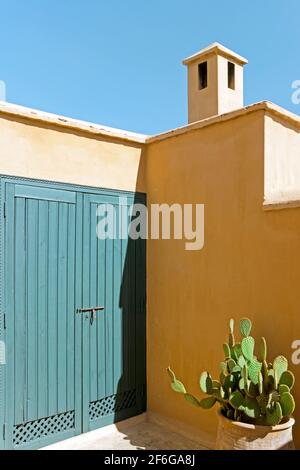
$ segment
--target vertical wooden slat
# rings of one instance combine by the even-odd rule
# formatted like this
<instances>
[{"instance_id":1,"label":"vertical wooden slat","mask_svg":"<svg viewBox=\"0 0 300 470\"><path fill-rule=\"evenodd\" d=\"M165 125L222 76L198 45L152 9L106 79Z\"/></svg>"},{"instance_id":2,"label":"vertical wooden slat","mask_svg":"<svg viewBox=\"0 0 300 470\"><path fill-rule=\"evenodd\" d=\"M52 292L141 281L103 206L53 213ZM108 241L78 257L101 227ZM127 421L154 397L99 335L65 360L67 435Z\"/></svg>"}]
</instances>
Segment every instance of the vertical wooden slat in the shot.
<instances>
[{"instance_id":1,"label":"vertical wooden slat","mask_svg":"<svg viewBox=\"0 0 300 470\"><path fill-rule=\"evenodd\" d=\"M75 358L75 425L76 433L78 434L83 431L82 412L83 405L82 396L83 389L82 362L82 353L83 349L82 336L82 315L76 312L75 317L75 345L74 343L75 351L74 350ZM83 280L83 251L82 253L83 245L83 196L81 193L77 193L76 198L76 227L74 233L76 234L75 259L75 310L82 308L83 304L82 294Z\"/></svg>"},{"instance_id":2,"label":"vertical wooden slat","mask_svg":"<svg viewBox=\"0 0 300 470\"><path fill-rule=\"evenodd\" d=\"M15 309L14 301L15 299L15 275L14 271L15 261L15 212L14 189L14 184L6 184L6 205L7 215L5 237L5 264L6 268L5 272L6 282L6 288L5 295L7 314L6 347L6 408L7 430L6 440L5 444L6 448L12 447L13 431L13 427L15 423L14 409L7 397L14 397L14 390L15 386L14 382L15 372L14 374L15 360L15 333L14 329Z\"/></svg>"},{"instance_id":3,"label":"vertical wooden slat","mask_svg":"<svg viewBox=\"0 0 300 470\"><path fill-rule=\"evenodd\" d=\"M37 249L38 243L38 200L27 200L27 211L27 413L26 420L30 421L37 419L38 415L37 402L37 386L38 388L37 377L38 366L37 359L37 290L36 288L38 276Z\"/></svg>"},{"instance_id":4,"label":"vertical wooden slat","mask_svg":"<svg viewBox=\"0 0 300 470\"><path fill-rule=\"evenodd\" d=\"M105 398L106 381L105 372L106 358L105 335L105 328L106 306L105 294L106 288L105 289L106 281L105 277L106 267L106 241L98 238L97 242L98 246L97 253L97 267L98 271L97 288L98 299L97 300L99 306L105 306L105 310L98 316L97 325L97 352L98 374L98 387L97 385L98 393L97 399Z\"/></svg>"},{"instance_id":5,"label":"vertical wooden slat","mask_svg":"<svg viewBox=\"0 0 300 470\"><path fill-rule=\"evenodd\" d=\"M128 389L135 389L136 361L136 285L135 281L136 263L135 249L136 247L136 240L129 239L128 244L128 249L127 254L129 261L129 268L130 288L128 294L129 297L128 302L129 307L128 312Z\"/></svg>"},{"instance_id":6,"label":"vertical wooden slat","mask_svg":"<svg viewBox=\"0 0 300 470\"><path fill-rule=\"evenodd\" d=\"M66 379L67 373L67 360L66 349L67 327L66 323L67 311L67 251L68 239L67 235L68 221L68 206L64 203L59 203L59 221L58 230L59 234L58 247L58 289L57 326L57 351L58 356L57 373L58 399L58 412L62 412L66 410L67 406L66 400L67 396L67 383Z\"/></svg>"},{"instance_id":7,"label":"vertical wooden slat","mask_svg":"<svg viewBox=\"0 0 300 470\"><path fill-rule=\"evenodd\" d=\"M122 268L122 250L120 237L118 236L114 241L113 274L114 272L113 285L114 288L113 293L113 302L114 306L113 315L113 340L114 344L113 359L113 371L114 373L113 382L114 393L118 393L119 389L120 381L122 374L122 349L123 345L122 330L122 312L120 294L121 296ZM119 224L120 226L119 216L121 213L120 208L116 206L116 233L119 234Z\"/></svg>"},{"instance_id":8,"label":"vertical wooden slat","mask_svg":"<svg viewBox=\"0 0 300 470\"><path fill-rule=\"evenodd\" d=\"M38 304L37 314L38 330L38 335L37 339L38 343L38 354L37 358L38 364L38 416L39 418L47 416L48 408L47 366L48 361L47 350L47 337L48 333L47 314L47 286L48 278L47 274L48 270L48 201L39 201L38 232L38 278L37 282Z\"/></svg>"},{"instance_id":9,"label":"vertical wooden slat","mask_svg":"<svg viewBox=\"0 0 300 470\"><path fill-rule=\"evenodd\" d=\"M89 431L89 412L90 390L89 356L89 343L90 339L89 334L89 322L85 314L82 314L82 401L83 405L82 414L82 426L83 432ZM90 292L89 288L90 282L90 199L88 195L84 195L83 225L83 262L82 281L83 279L82 288L82 306L84 307L88 306Z\"/></svg>"},{"instance_id":10,"label":"vertical wooden slat","mask_svg":"<svg viewBox=\"0 0 300 470\"><path fill-rule=\"evenodd\" d=\"M68 210L69 211L67 232L68 240L67 265L67 277L68 281L67 302L68 309L66 313L67 317L67 410L73 410L75 406L75 349L75 290L74 292L75 284L75 230L76 228L75 223L76 209L74 205L69 205Z\"/></svg>"},{"instance_id":11,"label":"vertical wooden slat","mask_svg":"<svg viewBox=\"0 0 300 470\"><path fill-rule=\"evenodd\" d=\"M89 307L97 306L97 245L96 222L96 214L97 204L90 204L90 269L89 298ZM99 316L104 314L101 311L96 313L96 317L90 325L89 332L90 332L89 351L90 386L90 401L95 401L98 397L98 392L97 388L98 384L97 375L98 375L97 352L97 324Z\"/></svg>"},{"instance_id":12,"label":"vertical wooden slat","mask_svg":"<svg viewBox=\"0 0 300 470\"><path fill-rule=\"evenodd\" d=\"M15 238L14 242L15 250L15 260L14 271L15 271L14 306L16 315L14 324L15 338L15 395L14 399L15 415L15 425L24 422L25 416L26 396L25 398L26 376L26 291L26 275L25 271L26 267L25 261L26 257L25 232L25 199L15 199Z\"/></svg>"},{"instance_id":13,"label":"vertical wooden slat","mask_svg":"<svg viewBox=\"0 0 300 470\"><path fill-rule=\"evenodd\" d=\"M127 391L129 387L128 374L128 361L129 353L128 348L129 326L128 315L129 317L129 293L131 284L130 279L130 260L128 254L128 246L129 244L128 239L122 239L122 256L123 274L121 292L122 318L122 353L123 357L122 364L122 370L121 391ZM129 219L130 218L126 217L126 223L128 224Z\"/></svg>"},{"instance_id":14,"label":"vertical wooden slat","mask_svg":"<svg viewBox=\"0 0 300 470\"><path fill-rule=\"evenodd\" d=\"M48 270L48 368L48 411L49 415L53 415L57 413L58 407L57 380L58 349L57 342L57 318L58 296L58 226L59 222L58 213L58 203L54 202L49 202L49 236L48 255L49 259Z\"/></svg>"},{"instance_id":15,"label":"vertical wooden slat","mask_svg":"<svg viewBox=\"0 0 300 470\"><path fill-rule=\"evenodd\" d=\"M106 240L106 270L105 274L106 280L106 291L105 320L105 326L106 366L106 396L109 396L113 394L113 240L108 238Z\"/></svg>"}]
</instances>

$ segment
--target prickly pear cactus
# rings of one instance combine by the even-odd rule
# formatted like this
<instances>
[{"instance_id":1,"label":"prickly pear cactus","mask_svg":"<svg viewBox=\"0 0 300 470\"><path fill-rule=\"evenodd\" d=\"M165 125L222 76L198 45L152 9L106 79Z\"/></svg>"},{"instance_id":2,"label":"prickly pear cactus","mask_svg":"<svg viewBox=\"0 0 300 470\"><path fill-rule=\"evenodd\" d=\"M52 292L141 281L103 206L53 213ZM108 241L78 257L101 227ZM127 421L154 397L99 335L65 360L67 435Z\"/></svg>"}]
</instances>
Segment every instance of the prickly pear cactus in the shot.
<instances>
[{"instance_id":1,"label":"prickly pear cactus","mask_svg":"<svg viewBox=\"0 0 300 470\"><path fill-rule=\"evenodd\" d=\"M244 422L270 426L274 426L286 420L293 414L295 407L295 401L291 393L295 380L293 373L288 370L288 360L282 355L276 357L272 363L267 361L267 346L265 338L261 338L258 355L255 355L255 339L250 335L252 327L251 319L242 318L239 323L239 327L241 338L236 342L234 331L234 320L230 318L228 342L223 343L224 358L219 366L219 380L214 380L208 371L203 372L200 377L199 383L201 391L209 396L200 399L187 392L183 383L177 379L170 366L167 370L171 381L171 388L176 392L183 395L186 401L199 408L207 409L211 408L218 402L224 415L229 419Z\"/></svg>"}]
</instances>

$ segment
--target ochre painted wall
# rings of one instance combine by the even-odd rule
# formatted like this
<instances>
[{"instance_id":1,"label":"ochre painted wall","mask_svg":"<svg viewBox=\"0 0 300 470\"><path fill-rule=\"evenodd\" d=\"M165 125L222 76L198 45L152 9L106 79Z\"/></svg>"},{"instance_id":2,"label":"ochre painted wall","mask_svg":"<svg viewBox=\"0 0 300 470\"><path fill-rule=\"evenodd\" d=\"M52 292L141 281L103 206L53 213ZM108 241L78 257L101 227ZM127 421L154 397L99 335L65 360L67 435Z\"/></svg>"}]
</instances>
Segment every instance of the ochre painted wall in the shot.
<instances>
[{"instance_id":1,"label":"ochre painted wall","mask_svg":"<svg viewBox=\"0 0 300 470\"><path fill-rule=\"evenodd\" d=\"M0 173L10 175L33 178L98 187L145 192L144 155L143 144L130 143L119 139L112 140L104 137L87 135L83 132L63 129L57 126L32 123L30 120L10 118L0 114Z\"/></svg>"},{"instance_id":2,"label":"ochre painted wall","mask_svg":"<svg viewBox=\"0 0 300 470\"><path fill-rule=\"evenodd\" d=\"M205 243L202 251L184 251L184 241L149 240L148 245L148 410L184 422L210 435L215 435L217 421L215 408L208 411L198 409L185 402L182 396L171 391L165 368L170 365L191 393L202 396L198 386L200 373L205 369L217 377L219 363L223 357L222 344L227 338L229 317L249 316L253 320L255 337L266 336L269 348L269 358L282 353L291 359L293 339L300 339L300 208L269 211L263 210L264 188L264 130L265 116L263 111L257 111L243 116L150 144L147 153L147 183L148 203L205 203ZM300 392L300 365L290 367L296 375L297 385L294 391L297 403ZM296 443L300 449L300 407L299 402L295 415L297 422L295 433Z\"/></svg>"}]
</instances>

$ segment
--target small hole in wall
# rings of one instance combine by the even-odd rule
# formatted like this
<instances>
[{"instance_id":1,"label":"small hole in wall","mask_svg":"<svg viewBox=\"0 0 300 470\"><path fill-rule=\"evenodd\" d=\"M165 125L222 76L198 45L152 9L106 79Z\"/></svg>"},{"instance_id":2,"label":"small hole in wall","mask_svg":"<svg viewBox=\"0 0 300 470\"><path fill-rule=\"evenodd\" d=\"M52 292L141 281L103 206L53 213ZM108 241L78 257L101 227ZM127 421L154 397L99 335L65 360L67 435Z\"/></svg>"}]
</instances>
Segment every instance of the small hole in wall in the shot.
<instances>
[{"instance_id":1,"label":"small hole in wall","mask_svg":"<svg viewBox=\"0 0 300 470\"><path fill-rule=\"evenodd\" d=\"M235 64L228 62L228 88L235 90Z\"/></svg>"},{"instance_id":2,"label":"small hole in wall","mask_svg":"<svg viewBox=\"0 0 300 470\"><path fill-rule=\"evenodd\" d=\"M203 62L198 65L198 72L199 88L200 90L206 88L207 86L207 62Z\"/></svg>"}]
</instances>

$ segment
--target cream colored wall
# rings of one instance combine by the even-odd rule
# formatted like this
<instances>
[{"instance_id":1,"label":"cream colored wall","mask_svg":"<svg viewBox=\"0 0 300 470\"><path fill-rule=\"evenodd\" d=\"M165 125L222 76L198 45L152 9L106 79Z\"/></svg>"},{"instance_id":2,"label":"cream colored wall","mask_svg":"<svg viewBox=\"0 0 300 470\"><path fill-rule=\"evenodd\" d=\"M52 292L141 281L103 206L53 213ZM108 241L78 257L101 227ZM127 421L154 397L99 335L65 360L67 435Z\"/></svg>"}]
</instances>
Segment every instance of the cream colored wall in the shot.
<instances>
[{"instance_id":1,"label":"cream colored wall","mask_svg":"<svg viewBox=\"0 0 300 470\"><path fill-rule=\"evenodd\" d=\"M268 115L266 117L265 150L265 203L279 202L279 203L296 200L300 201L300 125L294 126L286 122L281 118Z\"/></svg>"},{"instance_id":2,"label":"cream colored wall","mask_svg":"<svg viewBox=\"0 0 300 470\"><path fill-rule=\"evenodd\" d=\"M56 126L46 125L33 123L29 120L16 120L0 114L0 173L2 174L41 179L91 186L124 190L145 192L144 153L142 144L132 144L125 141L96 136L87 135L83 132L62 129Z\"/></svg>"},{"instance_id":3,"label":"cream colored wall","mask_svg":"<svg viewBox=\"0 0 300 470\"><path fill-rule=\"evenodd\" d=\"M222 56L218 56L218 114L223 114L243 107L243 66L238 64L231 60ZM235 64L235 89L228 88L228 61L229 61Z\"/></svg>"},{"instance_id":4,"label":"cream colored wall","mask_svg":"<svg viewBox=\"0 0 300 470\"><path fill-rule=\"evenodd\" d=\"M300 236L300 209L263 211L264 181L264 111L257 111L226 121L161 141L150 144L147 153L147 173L148 203L205 203L205 243L202 251L184 251L184 241L148 240L148 337L148 410L193 426L214 438L217 422L215 409L207 411L194 408L171 390L165 368L170 365L191 392L201 396L198 384L200 372L207 369L217 376L219 363L223 357L222 344L227 337L228 321L230 317L250 316L254 324L254 337L267 337L270 357L281 353L291 358L291 344L294 339L300 339ZM295 398L300 397L300 366L290 365L296 376ZM300 408L299 403L295 414L297 423L295 432L296 444L300 449Z\"/></svg>"}]
</instances>

